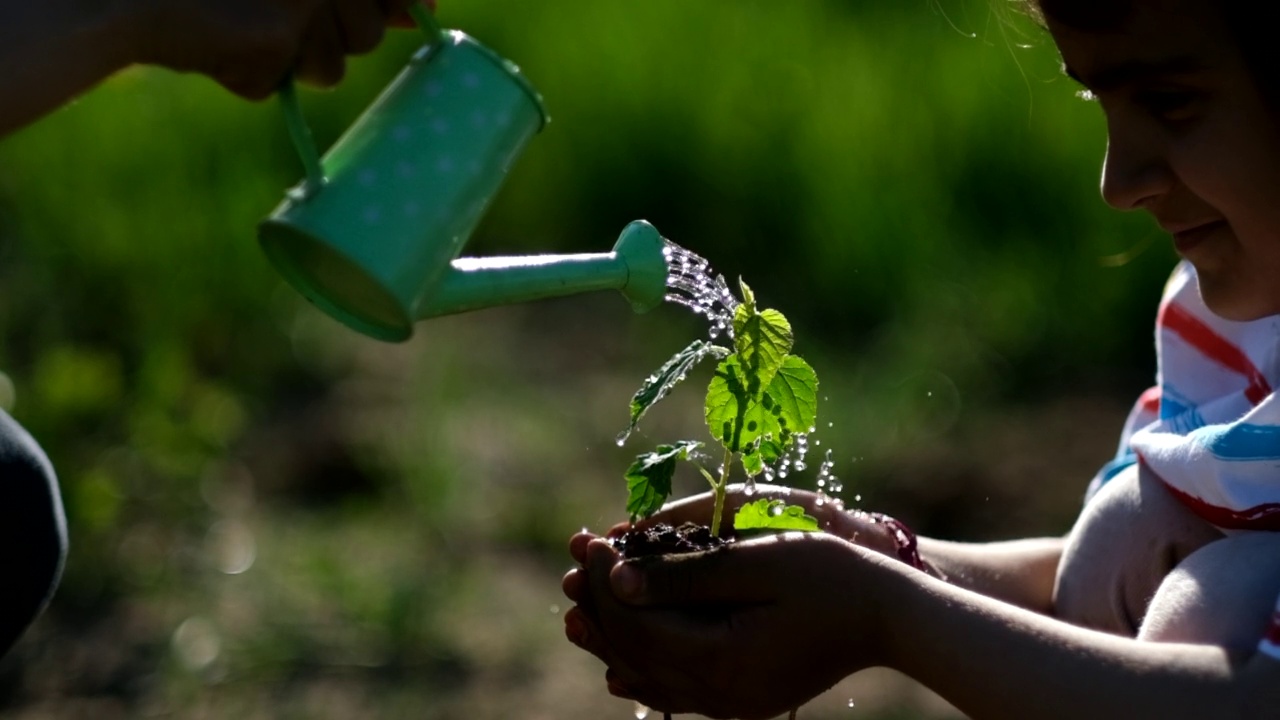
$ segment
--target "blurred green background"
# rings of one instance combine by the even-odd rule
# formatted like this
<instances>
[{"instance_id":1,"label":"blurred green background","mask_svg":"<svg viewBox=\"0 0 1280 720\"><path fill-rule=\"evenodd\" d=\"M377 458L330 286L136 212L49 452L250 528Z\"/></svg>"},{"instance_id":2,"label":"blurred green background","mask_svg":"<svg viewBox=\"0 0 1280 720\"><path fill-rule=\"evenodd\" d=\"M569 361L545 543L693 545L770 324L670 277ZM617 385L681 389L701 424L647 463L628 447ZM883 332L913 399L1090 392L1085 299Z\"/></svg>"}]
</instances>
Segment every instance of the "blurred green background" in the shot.
<instances>
[{"instance_id":1,"label":"blurred green background","mask_svg":"<svg viewBox=\"0 0 1280 720\"><path fill-rule=\"evenodd\" d=\"M652 444L701 434L701 392L685 387L655 411L626 449L614 446L632 392L651 370L706 328L678 306L635 317L617 295L585 296L428 321L409 344L390 346L356 336L308 307L276 277L257 248L253 228L301 173L275 104L241 102L204 78L134 68L37 124L0 141L0 402L41 441L60 474L73 546L61 589L46 614L0 665L0 716L16 718L494 718L631 717L631 706L606 694L600 665L562 640L560 576L570 566L564 542L579 527L602 528L623 517L625 464ZM1158 291L1175 258L1149 221L1108 210L1096 191L1105 133L1098 109L1075 98L1047 38L1015 17L1009 26L986 0L807 0L803 2L555 0L547 3L445 2L439 15L518 62L543 93L553 121L529 147L467 251L477 254L606 250L629 220L644 218L792 319L801 352L821 376L819 452L831 449L847 503L894 513L925 533L967 540L1065 532L1091 472L1109 457L1130 401L1153 377L1151 326ZM947 705L902 677L878 670L844 682L800 712L803 719L954 717ZM303 95L319 141L330 143L391 79L416 46L414 33L396 32L372 55L355 61L339 91ZM680 494L698 490L697 477L679 477Z\"/></svg>"}]
</instances>

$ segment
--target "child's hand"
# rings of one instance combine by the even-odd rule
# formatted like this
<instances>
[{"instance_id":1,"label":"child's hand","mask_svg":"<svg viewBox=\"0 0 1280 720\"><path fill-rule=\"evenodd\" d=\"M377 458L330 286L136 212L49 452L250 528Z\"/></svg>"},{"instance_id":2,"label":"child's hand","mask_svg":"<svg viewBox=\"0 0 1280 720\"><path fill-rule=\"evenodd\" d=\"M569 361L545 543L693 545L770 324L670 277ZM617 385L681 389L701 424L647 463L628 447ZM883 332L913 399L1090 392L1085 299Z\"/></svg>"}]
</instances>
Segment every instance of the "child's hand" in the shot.
<instances>
[{"instance_id":1,"label":"child's hand","mask_svg":"<svg viewBox=\"0 0 1280 720\"><path fill-rule=\"evenodd\" d=\"M883 523L873 521L867 512L845 510L842 504L826 499L814 492L775 485L756 484L754 494L748 495L743 491L744 485L732 485L728 489L725 501L724 528L732 535L732 518L742 505L761 499L782 500L788 504L803 507L807 513L815 517L823 531L893 558L898 558L898 545ZM634 527L643 528L659 523L677 526L685 522L710 524L714 500L712 494L708 492L670 503L654 515L636 523ZM632 527L629 523L621 523L609 529L606 535L610 537L620 536ZM584 542L576 547L586 547ZM582 558L574 556L581 564ZM576 546L571 541L571 550Z\"/></svg>"},{"instance_id":2,"label":"child's hand","mask_svg":"<svg viewBox=\"0 0 1280 720\"><path fill-rule=\"evenodd\" d=\"M236 94L252 99L262 99L272 94L289 71L303 81L322 86L335 85L345 74L345 56L368 52L379 44L388 25L405 25L405 10L413 0L134 0L138 10L132 25L133 56L139 62L206 74Z\"/></svg>"},{"instance_id":3,"label":"child's hand","mask_svg":"<svg viewBox=\"0 0 1280 720\"><path fill-rule=\"evenodd\" d=\"M586 566L565 576L565 592L580 604L566 614L566 630L572 641L601 658L609 667L610 691L667 712L694 712L712 717L771 718L799 706L852 672L881 662L876 586L869 575L890 564L885 559L826 533L788 533L741 541L718 551L623 562L608 543L575 539Z\"/></svg>"}]
</instances>

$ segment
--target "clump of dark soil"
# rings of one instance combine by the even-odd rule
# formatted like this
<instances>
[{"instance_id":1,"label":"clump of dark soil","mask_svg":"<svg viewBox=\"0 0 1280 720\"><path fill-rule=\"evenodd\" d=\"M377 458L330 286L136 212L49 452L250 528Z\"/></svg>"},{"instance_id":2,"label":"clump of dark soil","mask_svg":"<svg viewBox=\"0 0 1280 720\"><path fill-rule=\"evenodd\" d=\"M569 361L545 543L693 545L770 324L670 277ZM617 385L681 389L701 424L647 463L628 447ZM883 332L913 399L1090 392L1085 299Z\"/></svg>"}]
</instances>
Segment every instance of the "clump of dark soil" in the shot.
<instances>
[{"instance_id":1,"label":"clump of dark soil","mask_svg":"<svg viewBox=\"0 0 1280 720\"><path fill-rule=\"evenodd\" d=\"M614 541L614 545L622 556L629 559L662 555L694 552L714 549L727 544L727 540L712 535L708 526L687 522L677 527L663 523L659 523L644 529L632 529Z\"/></svg>"}]
</instances>

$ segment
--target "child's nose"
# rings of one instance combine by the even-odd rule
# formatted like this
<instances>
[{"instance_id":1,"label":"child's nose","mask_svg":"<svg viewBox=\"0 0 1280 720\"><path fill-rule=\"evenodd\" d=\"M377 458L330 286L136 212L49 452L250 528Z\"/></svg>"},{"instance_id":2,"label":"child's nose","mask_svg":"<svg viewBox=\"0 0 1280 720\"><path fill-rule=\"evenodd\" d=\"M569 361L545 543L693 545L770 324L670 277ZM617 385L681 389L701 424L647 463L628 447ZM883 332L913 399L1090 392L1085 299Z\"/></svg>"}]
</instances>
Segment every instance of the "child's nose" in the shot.
<instances>
[{"instance_id":1,"label":"child's nose","mask_svg":"<svg viewBox=\"0 0 1280 720\"><path fill-rule=\"evenodd\" d=\"M1152 137L1117 137L1113 134L1109 139L1102 172L1101 191L1106 202L1117 209L1124 210L1140 209L1168 192L1173 183L1173 175L1162 152Z\"/></svg>"}]
</instances>

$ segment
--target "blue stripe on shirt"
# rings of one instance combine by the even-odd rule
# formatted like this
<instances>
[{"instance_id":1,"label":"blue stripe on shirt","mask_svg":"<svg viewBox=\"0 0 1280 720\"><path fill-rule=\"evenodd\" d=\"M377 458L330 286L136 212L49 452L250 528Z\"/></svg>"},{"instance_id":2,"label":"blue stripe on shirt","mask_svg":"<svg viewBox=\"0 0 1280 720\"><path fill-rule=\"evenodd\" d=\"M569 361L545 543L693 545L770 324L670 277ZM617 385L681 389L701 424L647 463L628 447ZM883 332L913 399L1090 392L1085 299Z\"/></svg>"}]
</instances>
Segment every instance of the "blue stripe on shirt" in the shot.
<instances>
[{"instance_id":1,"label":"blue stripe on shirt","mask_svg":"<svg viewBox=\"0 0 1280 720\"><path fill-rule=\"evenodd\" d=\"M1225 426L1211 426L1199 429L1189 434L1188 438L1208 450L1218 459L1230 461L1280 460L1280 426L1239 423Z\"/></svg>"}]
</instances>

